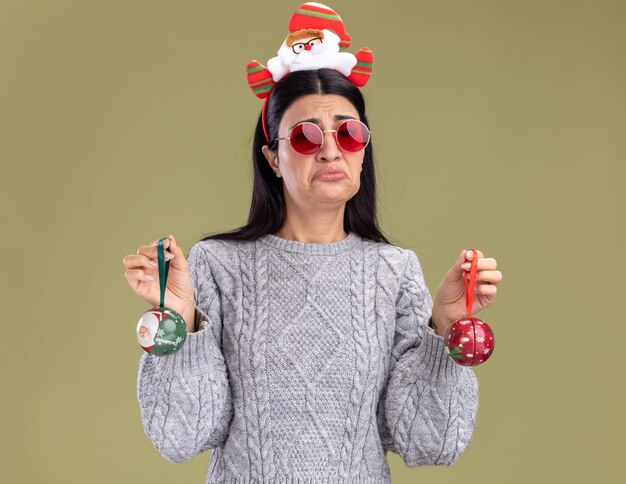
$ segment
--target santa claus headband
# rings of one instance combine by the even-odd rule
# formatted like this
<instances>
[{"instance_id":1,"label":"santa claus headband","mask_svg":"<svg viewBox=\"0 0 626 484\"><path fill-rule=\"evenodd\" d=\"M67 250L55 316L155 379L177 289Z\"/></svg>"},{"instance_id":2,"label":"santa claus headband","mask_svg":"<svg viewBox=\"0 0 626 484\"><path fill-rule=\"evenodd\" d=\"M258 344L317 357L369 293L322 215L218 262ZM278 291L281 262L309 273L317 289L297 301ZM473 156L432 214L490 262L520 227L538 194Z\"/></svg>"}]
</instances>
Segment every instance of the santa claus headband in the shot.
<instances>
[{"instance_id":1,"label":"santa claus headband","mask_svg":"<svg viewBox=\"0 0 626 484\"><path fill-rule=\"evenodd\" d=\"M300 70L313 70L323 68L335 69L343 74L358 87L364 86L372 75L373 55L369 48L361 48L355 55L344 51L350 46L351 38L346 31L342 20L339 14L326 5L314 2L308 2L299 6L289 21L288 34L277 53L278 55L268 60L267 67L254 59L247 64L246 71L247 81L253 93L259 98L265 100L262 112L262 125L266 140L270 143L265 121L268 100L277 82L288 73Z\"/></svg>"}]
</instances>

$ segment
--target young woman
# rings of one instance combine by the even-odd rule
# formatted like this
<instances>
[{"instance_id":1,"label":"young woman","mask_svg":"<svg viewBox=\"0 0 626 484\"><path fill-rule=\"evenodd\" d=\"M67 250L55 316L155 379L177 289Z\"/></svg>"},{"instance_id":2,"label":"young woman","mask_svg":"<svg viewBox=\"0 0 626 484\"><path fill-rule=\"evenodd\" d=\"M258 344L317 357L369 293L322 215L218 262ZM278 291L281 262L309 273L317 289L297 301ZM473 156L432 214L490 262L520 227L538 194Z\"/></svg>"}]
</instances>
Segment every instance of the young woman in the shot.
<instances>
[{"instance_id":1,"label":"young woman","mask_svg":"<svg viewBox=\"0 0 626 484\"><path fill-rule=\"evenodd\" d=\"M364 100L359 89L338 71L323 68L290 73L277 83L267 106L268 144L259 117L253 145L254 175L252 203L247 224L236 231L209 236L193 244L187 260L172 235L163 244L172 251L166 296L167 306L184 315L189 333L182 349L162 358L144 352L139 364L138 395L144 429L158 451L170 461L183 462L208 449L213 449L206 482L294 480L390 482L386 451L398 452L408 466L453 464L468 445L477 417L478 387L474 369L456 364L444 351L443 335L452 321L466 316L463 268L468 269L471 253L463 250L441 284L433 303L416 253L389 243L377 228L374 163ZM127 278L134 291L151 305L157 305L159 294L156 241L125 258ZM494 259L479 254L475 313L492 304L501 275Z\"/></svg>"}]
</instances>

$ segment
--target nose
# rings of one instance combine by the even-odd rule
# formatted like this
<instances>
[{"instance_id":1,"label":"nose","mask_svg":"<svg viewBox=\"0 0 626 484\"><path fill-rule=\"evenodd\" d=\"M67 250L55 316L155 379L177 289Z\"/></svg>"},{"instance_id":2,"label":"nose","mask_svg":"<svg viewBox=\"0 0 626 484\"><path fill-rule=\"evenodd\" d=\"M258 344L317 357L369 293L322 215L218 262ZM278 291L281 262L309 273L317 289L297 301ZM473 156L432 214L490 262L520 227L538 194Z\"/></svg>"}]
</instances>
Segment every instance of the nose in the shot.
<instances>
[{"instance_id":1,"label":"nose","mask_svg":"<svg viewBox=\"0 0 626 484\"><path fill-rule=\"evenodd\" d=\"M305 46L305 50L309 51L310 49L311 51L312 46L310 44L306 44Z\"/></svg>"},{"instance_id":2,"label":"nose","mask_svg":"<svg viewBox=\"0 0 626 484\"><path fill-rule=\"evenodd\" d=\"M317 154L318 159L324 161L330 161L335 160L341 157L341 152L338 146L335 136L335 132L324 132L324 140L322 146L320 150Z\"/></svg>"}]
</instances>

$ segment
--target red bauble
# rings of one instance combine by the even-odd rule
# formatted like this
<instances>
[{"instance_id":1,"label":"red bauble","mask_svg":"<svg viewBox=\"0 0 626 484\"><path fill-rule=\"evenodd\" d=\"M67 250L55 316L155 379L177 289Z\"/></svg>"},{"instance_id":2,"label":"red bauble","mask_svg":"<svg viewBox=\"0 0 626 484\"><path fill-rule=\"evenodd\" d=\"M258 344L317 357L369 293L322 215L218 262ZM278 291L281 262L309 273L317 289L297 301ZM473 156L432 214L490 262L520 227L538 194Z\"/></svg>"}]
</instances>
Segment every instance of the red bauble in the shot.
<instances>
[{"instance_id":1,"label":"red bauble","mask_svg":"<svg viewBox=\"0 0 626 484\"><path fill-rule=\"evenodd\" d=\"M473 317L456 320L448 329L444 337L444 341L445 349L449 356L457 363L463 366L476 366L486 361L492 355L495 344L493 333L490 327L483 320Z\"/></svg>"}]
</instances>

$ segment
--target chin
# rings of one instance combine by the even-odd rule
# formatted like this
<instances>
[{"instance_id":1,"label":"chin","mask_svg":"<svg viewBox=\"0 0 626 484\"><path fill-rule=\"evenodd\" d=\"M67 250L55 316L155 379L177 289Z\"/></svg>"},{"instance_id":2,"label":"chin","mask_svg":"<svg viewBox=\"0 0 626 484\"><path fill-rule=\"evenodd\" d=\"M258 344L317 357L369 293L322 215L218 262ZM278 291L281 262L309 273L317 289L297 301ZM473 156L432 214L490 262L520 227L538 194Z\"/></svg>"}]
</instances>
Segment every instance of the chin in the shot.
<instances>
[{"instance_id":1,"label":"chin","mask_svg":"<svg viewBox=\"0 0 626 484\"><path fill-rule=\"evenodd\" d=\"M355 195L351 191L347 191L344 186L342 189L338 190L329 189L316 191L316 196L313 197L313 200L324 203L345 203Z\"/></svg>"}]
</instances>

